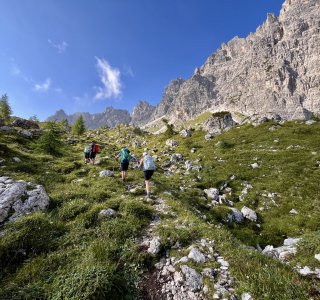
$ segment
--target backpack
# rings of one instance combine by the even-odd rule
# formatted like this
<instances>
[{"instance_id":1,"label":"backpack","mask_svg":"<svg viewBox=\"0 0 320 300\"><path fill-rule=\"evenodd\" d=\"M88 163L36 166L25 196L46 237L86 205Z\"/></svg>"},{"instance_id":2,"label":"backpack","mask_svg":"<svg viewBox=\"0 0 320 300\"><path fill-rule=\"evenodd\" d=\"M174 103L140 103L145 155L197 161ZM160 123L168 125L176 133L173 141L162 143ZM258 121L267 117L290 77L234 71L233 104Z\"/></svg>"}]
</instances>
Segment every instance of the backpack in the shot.
<instances>
[{"instance_id":1,"label":"backpack","mask_svg":"<svg viewBox=\"0 0 320 300\"><path fill-rule=\"evenodd\" d=\"M94 147L94 152L98 154L99 154L100 150L100 148L98 144L95 144Z\"/></svg>"},{"instance_id":2,"label":"backpack","mask_svg":"<svg viewBox=\"0 0 320 300\"><path fill-rule=\"evenodd\" d=\"M121 162L129 162L130 158L131 158L130 151L127 149L123 150L121 152Z\"/></svg>"},{"instance_id":3,"label":"backpack","mask_svg":"<svg viewBox=\"0 0 320 300\"><path fill-rule=\"evenodd\" d=\"M89 153L90 151L88 146L85 146L84 151L84 153Z\"/></svg>"},{"instance_id":4,"label":"backpack","mask_svg":"<svg viewBox=\"0 0 320 300\"><path fill-rule=\"evenodd\" d=\"M155 170L155 164L152 157L150 155L146 155L143 160L144 168L144 170Z\"/></svg>"}]
</instances>

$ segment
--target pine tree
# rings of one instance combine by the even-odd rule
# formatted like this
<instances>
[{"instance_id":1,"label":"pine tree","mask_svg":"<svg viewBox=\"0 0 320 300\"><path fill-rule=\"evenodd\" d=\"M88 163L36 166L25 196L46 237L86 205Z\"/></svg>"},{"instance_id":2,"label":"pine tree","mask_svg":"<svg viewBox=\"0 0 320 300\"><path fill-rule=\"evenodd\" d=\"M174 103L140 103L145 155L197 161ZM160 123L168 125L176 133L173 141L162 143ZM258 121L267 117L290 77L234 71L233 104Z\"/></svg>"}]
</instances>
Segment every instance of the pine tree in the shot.
<instances>
[{"instance_id":1,"label":"pine tree","mask_svg":"<svg viewBox=\"0 0 320 300\"><path fill-rule=\"evenodd\" d=\"M56 123L54 122L47 122L45 126L45 129L39 140L39 145L40 147L45 153L57 156L61 154L62 152L63 144L60 138L61 138L61 134Z\"/></svg>"},{"instance_id":2,"label":"pine tree","mask_svg":"<svg viewBox=\"0 0 320 300\"><path fill-rule=\"evenodd\" d=\"M4 119L6 123L10 121L10 117L12 113L11 107L10 107L7 94L5 94L1 96L0 105L0 117Z\"/></svg>"},{"instance_id":3,"label":"pine tree","mask_svg":"<svg viewBox=\"0 0 320 300\"><path fill-rule=\"evenodd\" d=\"M78 135L80 135L84 133L86 129L85 126L84 120L82 115L80 115L76 120L72 127L72 134L80 136Z\"/></svg>"}]
</instances>

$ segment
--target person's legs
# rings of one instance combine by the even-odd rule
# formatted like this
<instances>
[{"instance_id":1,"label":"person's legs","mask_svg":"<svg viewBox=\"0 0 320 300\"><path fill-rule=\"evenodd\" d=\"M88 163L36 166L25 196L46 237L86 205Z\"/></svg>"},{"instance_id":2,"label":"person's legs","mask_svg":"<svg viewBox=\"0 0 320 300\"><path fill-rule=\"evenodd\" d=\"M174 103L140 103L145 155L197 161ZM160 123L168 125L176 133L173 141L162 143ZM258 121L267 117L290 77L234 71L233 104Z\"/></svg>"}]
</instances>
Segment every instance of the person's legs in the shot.
<instances>
[{"instance_id":1,"label":"person's legs","mask_svg":"<svg viewBox=\"0 0 320 300\"><path fill-rule=\"evenodd\" d=\"M149 180L145 180L146 189L147 195L148 198L150 195L150 181Z\"/></svg>"}]
</instances>

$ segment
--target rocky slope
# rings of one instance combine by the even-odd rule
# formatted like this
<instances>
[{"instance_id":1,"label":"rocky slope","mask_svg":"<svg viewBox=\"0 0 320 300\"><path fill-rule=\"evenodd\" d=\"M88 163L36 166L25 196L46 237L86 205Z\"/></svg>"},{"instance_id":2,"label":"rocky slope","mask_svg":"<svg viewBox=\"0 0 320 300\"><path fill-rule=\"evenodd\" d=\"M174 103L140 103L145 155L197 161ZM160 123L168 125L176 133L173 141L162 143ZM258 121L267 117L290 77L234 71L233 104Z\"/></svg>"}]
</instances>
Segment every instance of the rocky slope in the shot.
<instances>
[{"instance_id":1,"label":"rocky slope","mask_svg":"<svg viewBox=\"0 0 320 300\"><path fill-rule=\"evenodd\" d=\"M278 114L285 119L305 118L320 111L320 76L318 71L320 66L320 27L319 0L308 1L292 0L286 0L283 6L279 17L269 14L264 24L246 38L240 38L236 37L219 49L208 58L204 65L196 69L192 77L185 81L180 80L175 89L171 88L172 82L168 86L160 103L149 121L155 120L163 116L170 119L174 122L177 119L190 119L208 110L213 111L225 111L238 112L248 115L257 114L261 116L273 114Z\"/></svg>"},{"instance_id":2,"label":"rocky slope","mask_svg":"<svg viewBox=\"0 0 320 300\"><path fill-rule=\"evenodd\" d=\"M131 117L128 111L120 109L116 109L112 107L107 107L103 113L92 114L88 113L75 113L71 115L68 115L62 110L57 111L54 115L49 117L47 120L50 121L60 121L66 119L68 120L69 124L73 124L76 119L82 114L85 120L86 128L93 129L103 127L114 127L119 124L129 124L131 121Z\"/></svg>"}]
</instances>

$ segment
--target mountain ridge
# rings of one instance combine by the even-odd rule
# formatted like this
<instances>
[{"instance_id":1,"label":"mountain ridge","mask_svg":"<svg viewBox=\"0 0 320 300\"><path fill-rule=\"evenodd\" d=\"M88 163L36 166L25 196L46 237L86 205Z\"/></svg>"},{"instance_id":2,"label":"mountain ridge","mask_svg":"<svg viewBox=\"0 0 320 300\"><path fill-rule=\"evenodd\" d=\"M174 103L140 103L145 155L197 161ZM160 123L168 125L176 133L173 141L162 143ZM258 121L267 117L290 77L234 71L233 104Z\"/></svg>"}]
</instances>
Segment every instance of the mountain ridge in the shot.
<instances>
[{"instance_id":1,"label":"mountain ridge","mask_svg":"<svg viewBox=\"0 0 320 300\"><path fill-rule=\"evenodd\" d=\"M215 112L222 111L228 111L232 113L240 113L249 117L253 115L265 116L275 114L286 120L310 118L313 114L317 115L320 111L320 76L317 71L320 67L320 17L317 13L320 3L316 0L306 1L286 0L283 5L278 17L273 14L268 14L265 22L245 38L234 37L227 43L223 43L220 48L210 55L203 65L196 68L193 75L186 80L180 78L170 81L164 91L160 102L154 107L145 102L139 102L130 117L126 113L126 118L120 119L114 116L112 124L129 123L139 126L148 127L148 124L164 117L172 123L180 122L194 118L207 111Z\"/></svg>"}]
</instances>

